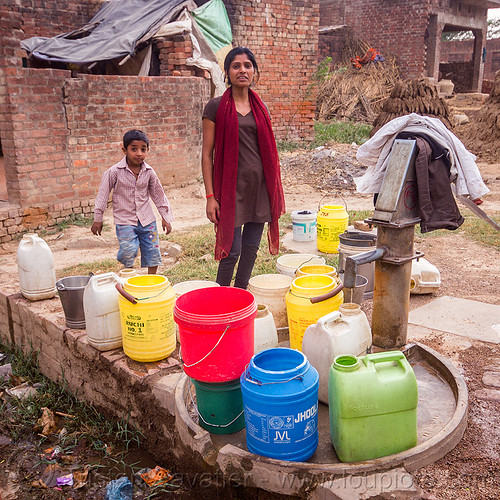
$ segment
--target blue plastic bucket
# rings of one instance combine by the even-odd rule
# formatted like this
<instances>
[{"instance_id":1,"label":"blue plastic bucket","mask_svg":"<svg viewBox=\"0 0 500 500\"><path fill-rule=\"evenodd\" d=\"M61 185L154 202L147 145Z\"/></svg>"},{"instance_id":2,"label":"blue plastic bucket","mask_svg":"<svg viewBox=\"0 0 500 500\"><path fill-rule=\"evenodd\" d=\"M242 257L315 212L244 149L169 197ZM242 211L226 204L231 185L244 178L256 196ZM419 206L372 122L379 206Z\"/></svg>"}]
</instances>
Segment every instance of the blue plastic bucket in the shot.
<instances>
[{"instance_id":1,"label":"blue plastic bucket","mask_svg":"<svg viewBox=\"0 0 500 500\"><path fill-rule=\"evenodd\" d=\"M272 458L291 461L303 461L309 459L314 453L318 444L318 394L319 378L317 370L311 365L303 353L297 350L286 348L271 348L254 355L245 371L240 378L245 418L246 436L248 450L253 453Z\"/></svg>"}]
</instances>

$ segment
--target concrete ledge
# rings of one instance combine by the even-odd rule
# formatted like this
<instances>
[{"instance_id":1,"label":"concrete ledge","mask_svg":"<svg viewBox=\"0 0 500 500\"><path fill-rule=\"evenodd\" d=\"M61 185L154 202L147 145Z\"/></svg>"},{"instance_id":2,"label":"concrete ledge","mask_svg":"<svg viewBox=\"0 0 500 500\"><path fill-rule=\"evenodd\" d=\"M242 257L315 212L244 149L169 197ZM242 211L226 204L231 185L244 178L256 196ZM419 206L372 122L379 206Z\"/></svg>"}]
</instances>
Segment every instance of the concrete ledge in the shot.
<instances>
[{"instance_id":1,"label":"concrete ledge","mask_svg":"<svg viewBox=\"0 0 500 500\"><path fill-rule=\"evenodd\" d=\"M421 439L416 447L394 455L357 463L292 462L271 459L247 452L243 430L233 435L212 435L197 424L190 393L194 389L175 355L156 363L139 363L128 358L121 349L101 352L89 345L85 330L73 330L66 327L61 305L58 297L40 302L30 302L9 287L0 291L0 336L3 342L16 345L26 354L34 352L38 353L40 370L53 381L65 383L70 391L79 398L97 407L104 413L120 418L125 417L144 434L143 446L160 463L190 464L188 469L220 474L232 484L293 496L321 498L336 498L340 479L382 473L398 468L409 473L441 458L457 444L464 432L467 418L467 389L464 381L453 365L426 346L415 344L407 347L406 355L428 364L447 381L455 409L441 429L435 429Z\"/></svg>"},{"instance_id":2,"label":"concrete ledge","mask_svg":"<svg viewBox=\"0 0 500 500\"><path fill-rule=\"evenodd\" d=\"M168 461L175 457L174 449L179 440L175 425L175 386L182 372L181 364L173 357L154 363L139 363L130 359L119 349L103 352L98 351L89 344L85 330L73 330L66 327L63 311L58 297L40 302L32 302L4 287L0 292L0 336L3 342L17 346L24 354L37 353L41 372L55 382L65 382L69 391L81 400L93 405L105 414L127 419L144 434L144 445L156 460Z\"/></svg>"}]
</instances>

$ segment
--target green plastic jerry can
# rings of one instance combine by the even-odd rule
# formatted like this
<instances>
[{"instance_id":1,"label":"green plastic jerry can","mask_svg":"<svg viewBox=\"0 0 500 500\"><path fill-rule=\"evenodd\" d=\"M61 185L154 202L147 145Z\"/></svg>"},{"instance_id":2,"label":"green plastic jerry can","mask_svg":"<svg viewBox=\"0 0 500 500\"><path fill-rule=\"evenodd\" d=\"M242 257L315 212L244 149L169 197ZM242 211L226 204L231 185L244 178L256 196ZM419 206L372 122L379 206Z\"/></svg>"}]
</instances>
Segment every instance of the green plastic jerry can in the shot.
<instances>
[{"instance_id":1,"label":"green plastic jerry can","mask_svg":"<svg viewBox=\"0 0 500 500\"><path fill-rule=\"evenodd\" d=\"M329 401L330 437L340 462L355 462L373 459L397 453L417 445L417 414L418 394L416 377L411 366L401 351L389 351L371 354L361 357L350 355L338 355L331 366L329 376Z\"/></svg>"}]
</instances>

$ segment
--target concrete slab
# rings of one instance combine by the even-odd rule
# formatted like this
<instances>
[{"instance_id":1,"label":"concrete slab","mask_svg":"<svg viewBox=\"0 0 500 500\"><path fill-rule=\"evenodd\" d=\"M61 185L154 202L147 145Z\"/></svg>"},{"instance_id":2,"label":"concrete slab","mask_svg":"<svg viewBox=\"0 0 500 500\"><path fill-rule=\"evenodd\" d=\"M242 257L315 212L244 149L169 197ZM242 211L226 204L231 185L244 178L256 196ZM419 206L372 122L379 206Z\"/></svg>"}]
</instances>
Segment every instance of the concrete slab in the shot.
<instances>
[{"instance_id":1,"label":"concrete slab","mask_svg":"<svg viewBox=\"0 0 500 500\"><path fill-rule=\"evenodd\" d=\"M317 244L316 240L309 241L305 242L301 242L293 240L293 232L289 230L285 235L282 240L283 247L292 252L310 254L325 256L317 249Z\"/></svg>"},{"instance_id":2,"label":"concrete slab","mask_svg":"<svg viewBox=\"0 0 500 500\"><path fill-rule=\"evenodd\" d=\"M441 331L496 344L500 344L500 306L478 302L473 300L444 296L436 299L421 307L409 312L409 325L415 325Z\"/></svg>"}]
</instances>

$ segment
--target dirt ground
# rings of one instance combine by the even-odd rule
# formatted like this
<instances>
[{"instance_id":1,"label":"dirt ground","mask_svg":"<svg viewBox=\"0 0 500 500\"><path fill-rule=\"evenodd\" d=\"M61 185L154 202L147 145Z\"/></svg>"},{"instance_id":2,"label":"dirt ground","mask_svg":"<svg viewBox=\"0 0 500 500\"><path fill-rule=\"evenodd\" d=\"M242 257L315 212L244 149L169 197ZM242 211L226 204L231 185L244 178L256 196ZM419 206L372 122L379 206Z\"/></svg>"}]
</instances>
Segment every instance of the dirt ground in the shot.
<instances>
[{"instance_id":1,"label":"dirt ground","mask_svg":"<svg viewBox=\"0 0 500 500\"><path fill-rule=\"evenodd\" d=\"M424 343L452 360L464 376L469 390L469 418L464 437L457 446L442 459L414 473L414 478L422 493L418 498L439 499L497 499L500 485L500 346L450 335L436 335L425 339ZM345 204L349 210L369 210L373 208L371 196L355 193L351 177L360 175L364 169L356 162L355 155L358 146L333 144L314 151L301 151L281 154L282 172L288 212L299 209L315 209L324 203ZM441 274L442 285L439 291L431 295L411 296L410 309L418 307L439 296L459 297L500 305L500 250L469 241L460 229L451 235L416 238L415 249L424 252L427 259L437 266ZM52 250L57 271L79 262L115 258L117 246L114 231L105 232L101 237L92 236L89 228L71 226L58 235L44 237ZM204 191L200 183L183 188L167 191L176 218L172 228L176 231L206 223ZM481 208L489 214L500 214L500 164L484 164L479 165L483 178L492 192L483 197ZM0 259L0 282L17 281L16 242L3 244ZM158 271L168 275L168 266L174 262L173 258L165 256L165 266ZM369 317L371 312L371 301L367 300L363 307ZM0 459L7 456L4 449L0 438ZM484 377L489 373L496 373L493 383ZM69 498L68 496L54 497L34 496L30 498ZM0 486L0 499L24 497L3 496ZM111 214L107 213L107 221L112 225ZM22 454L12 460L22 461ZM168 243L163 250L168 253Z\"/></svg>"}]
</instances>

